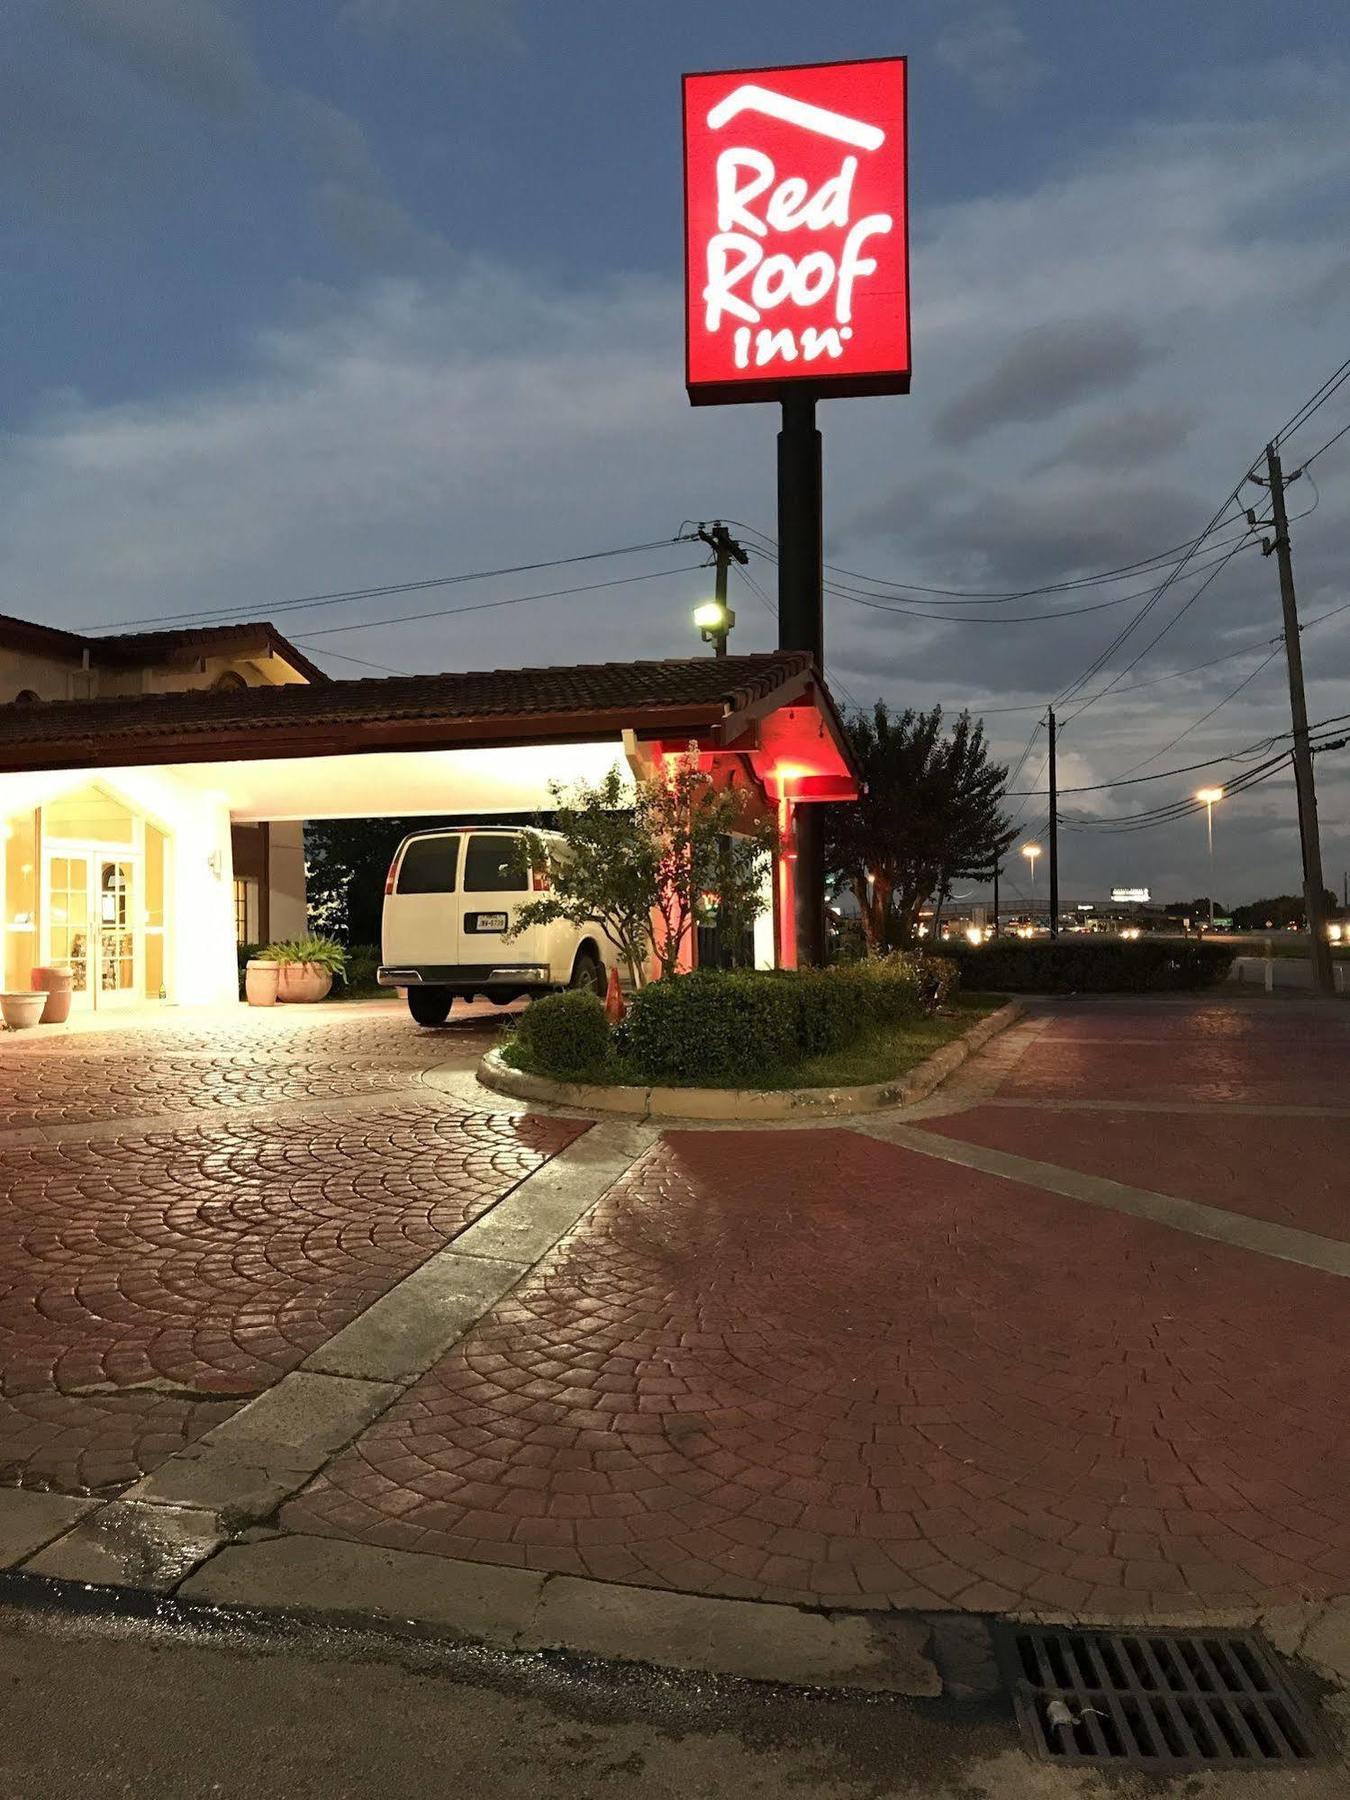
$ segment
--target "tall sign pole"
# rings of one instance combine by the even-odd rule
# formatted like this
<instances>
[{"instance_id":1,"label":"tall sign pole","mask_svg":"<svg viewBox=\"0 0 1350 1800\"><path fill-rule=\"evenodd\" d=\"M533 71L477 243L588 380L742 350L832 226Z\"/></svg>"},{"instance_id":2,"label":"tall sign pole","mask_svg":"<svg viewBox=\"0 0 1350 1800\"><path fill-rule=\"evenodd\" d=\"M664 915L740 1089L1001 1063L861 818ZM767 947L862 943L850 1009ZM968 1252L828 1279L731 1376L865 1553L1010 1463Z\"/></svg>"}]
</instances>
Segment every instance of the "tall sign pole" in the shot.
<instances>
[{"instance_id":1,"label":"tall sign pole","mask_svg":"<svg viewBox=\"0 0 1350 1800\"><path fill-rule=\"evenodd\" d=\"M816 426L816 394L803 384L785 390L781 405L782 422L777 442L777 478L779 537L779 648L809 651L818 670L824 670L823 561L823 456L821 435ZM820 965L825 959L825 882L823 816L816 806L798 806L795 811L797 965Z\"/></svg>"},{"instance_id":2,"label":"tall sign pole","mask_svg":"<svg viewBox=\"0 0 1350 1800\"><path fill-rule=\"evenodd\" d=\"M1267 447L1268 478L1275 535L1271 548L1277 556L1293 729L1293 752L1306 916L1313 981L1316 991L1330 995L1334 990L1312 756L1310 742L1291 551L1281 458L1273 443Z\"/></svg>"},{"instance_id":3,"label":"tall sign pole","mask_svg":"<svg viewBox=\"0 0 1350 1800\"><path fill-rule=\"evenodd\" d=\"M908 393L910 379L905 58L700 73L684 77L686 281L686 386L693 405L778 401L783 415L778 441L779 646L811 655L818 680L824 681L822 439L816 423L816 402L829 397ZM779 799L794 857L796 961L819 964L825 954L823 832L820 812L783 775Z\"/></svg>"}]
</instances>

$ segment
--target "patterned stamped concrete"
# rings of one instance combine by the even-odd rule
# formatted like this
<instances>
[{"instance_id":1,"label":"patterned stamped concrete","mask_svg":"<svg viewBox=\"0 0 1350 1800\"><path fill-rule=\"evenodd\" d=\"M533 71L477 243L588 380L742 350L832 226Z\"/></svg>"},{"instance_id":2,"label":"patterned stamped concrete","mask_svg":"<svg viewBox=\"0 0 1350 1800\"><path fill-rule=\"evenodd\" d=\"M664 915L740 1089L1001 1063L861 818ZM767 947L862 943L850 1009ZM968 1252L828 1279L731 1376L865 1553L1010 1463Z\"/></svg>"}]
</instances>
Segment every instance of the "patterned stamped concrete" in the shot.
<instances>
[{"instance_id":1,"label":"patterned stamped concrete","mask_svg":"<svg viewBox=\"0 0 1350 1800\"><path fill-rule=\"evenodd\" d=\"M435 1044L399 1019L356 1015L348 1023L242 1025L220 1047L189 1029L141 1034L142 1061L124 1039L111 1054L74 1037L0 1056L0 1079L13 1083L10 1119L78 1110L84 1118L123 1117L124 1131L92 1138L72 1124L41 1141L0 1134L0 1483L109 1495L148 1472L292 1368L578 1135L585 1123L468 1109L411 1082L436 1057ZM347 1111L288 1110L297 1094L313 1101L317 1089L367 1096L379 1081L389 1096ZM194 1124L156 1131L152 1100L171 1095L174 1113L194 1115ZM243 1092L250 1110L230 1105Z\"/></svg>"},{"instance_id":2,"label":"patterned stamped concrete","mask_svg":"<svg viewBox=\"0 0 1350 1800\"><path fill-rule=\"evenodd\" d=\"M1345 1396L1350 1390L1350 1296L1342 1279L1079 1203L842 1130L671 1132L529 1278L283 1512L290 1529L475 1560L714 1594L860 1607L1034 1608L1117 1617L1318 1598L1350 1589L1350 1469ZM1109 1091L1114 1047L1136 1095L1141 1083L1123 1037L1147 1032L1151 1016L1100 1011L1094 1092ZM1234 1029L1200 1004L1165 1010L1156 1057L1191 1024L1193 1042ZM1011 1061L1005 1092L1047 1079L1055 1021ZM1262 1016L1281 1032L1292 1021L1253 1009L1253 1067L1267 1062ZM1157 1140L1160 1120L1134 1113L1138 1146ZM1245 1067L1234 1083L1248 1097L1262 1082ZM1084 1091L1061 1067L1056 1094ZM925 1127L960 1133L960 1112Z\"/></svg>"}]
</instances>

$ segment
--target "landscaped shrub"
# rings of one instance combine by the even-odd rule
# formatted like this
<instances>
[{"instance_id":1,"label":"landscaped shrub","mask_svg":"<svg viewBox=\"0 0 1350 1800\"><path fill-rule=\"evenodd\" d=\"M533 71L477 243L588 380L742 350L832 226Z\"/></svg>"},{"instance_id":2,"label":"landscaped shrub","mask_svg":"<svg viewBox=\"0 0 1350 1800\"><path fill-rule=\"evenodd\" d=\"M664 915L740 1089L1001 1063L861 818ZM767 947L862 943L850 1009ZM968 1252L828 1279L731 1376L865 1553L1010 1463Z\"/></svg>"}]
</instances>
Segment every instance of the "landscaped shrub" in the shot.
<instances>
[{"instance_id":1,"label":"landscaped shrub","mask_svg":"<svg viewBox=\"0 0 1350 1800\"><path fill-rule=\"evenodd\" d=\"M518 1020L512 1040L523 1068L562 1080L584 1079L599 1070L605 1062L610 1043L610 1031L600 999L592 993L578 989L542 997L531 1004Z\"/></svg>"},{"instance_id":2,"label":"landscaped shrub","mask_svg":"<svg viewBox=\"0 0 1350 1800\"><path fill-rule=\"evenodd\" d=\"M933 1010L954 986L957 971L942 958L900 954L818 971L699 971L653 984L636 995L620 1035L620 1046L644 1080L740 1080L752 1086L757 1073L810 1057L842 1050L873 1031Z\"/></svg>"},{"instance_id":3,"label":"landscaped shrub","mask_svg":"<svg viewBox=\"0 0 1350 1800\"><path fill-rule=\"evenodd\" d=\"M372 945L356 945L348 948L346 970L346 995L350 998L379 994L386 991L380 988L376 980L376 973L382 959L379 947Z\"/></svg>"},{"instance_id":4,"label":"landscaped shrub","mask_svg":"<svg viewBox=\"0 0 1350 1800\"><path fill-rule=\"evenodd\" d=\"M946 952L960 969L963 984L971 989L1021 993L1080 993L1169 991L1209 987L1226 979L1234 953L1226 946L1164 939L1123 940L1090 935L1058 940L1005 938L980 946L947 945Z\"/></svg>"},{"instance_id":5,"label":"landscaped shrub","mask_svg":"<svg viewBox=\"0 0 1350 1800\"><path fill-rule=\"evenodd\" d=\"M646 1080L744 1080L752 1085L755 1072L792 1061L798 1050L799 996L794 978L766 972L701 970L651 984L634 995L622 1033L623 1049Z\"/></svg>"}]
</instances>

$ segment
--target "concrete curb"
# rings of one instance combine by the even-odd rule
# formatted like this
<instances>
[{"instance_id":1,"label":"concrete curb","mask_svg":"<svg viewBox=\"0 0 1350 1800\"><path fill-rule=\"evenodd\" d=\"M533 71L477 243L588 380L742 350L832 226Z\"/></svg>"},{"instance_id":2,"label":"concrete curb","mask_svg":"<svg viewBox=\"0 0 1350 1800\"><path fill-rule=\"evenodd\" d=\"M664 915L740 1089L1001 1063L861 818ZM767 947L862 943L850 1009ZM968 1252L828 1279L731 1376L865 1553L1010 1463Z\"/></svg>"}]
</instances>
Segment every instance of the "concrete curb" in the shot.
<instances>
[{"instance_id":1,"label":"concrete curb","mask_svg":"<svg viewBox=\"0 0 1350 1800\"><path fill-rule=\"evenodd\" d=\"M962 1036L939 1049L910 1072L891 1081L847 1087L765 1091L748 1089L651 1087L567 1083L525 1073L505 1063L496 1049L488 1053L478 1065L478 1080L485 1088L519 1099L588 1112L618 1113L634 1119L694 1119L753 1123L847 1116L915 1104L925 1099L975 1052L1023 1016L1026 1007L1014 999L970 1027Z\"/></svg>"}]
</instances>

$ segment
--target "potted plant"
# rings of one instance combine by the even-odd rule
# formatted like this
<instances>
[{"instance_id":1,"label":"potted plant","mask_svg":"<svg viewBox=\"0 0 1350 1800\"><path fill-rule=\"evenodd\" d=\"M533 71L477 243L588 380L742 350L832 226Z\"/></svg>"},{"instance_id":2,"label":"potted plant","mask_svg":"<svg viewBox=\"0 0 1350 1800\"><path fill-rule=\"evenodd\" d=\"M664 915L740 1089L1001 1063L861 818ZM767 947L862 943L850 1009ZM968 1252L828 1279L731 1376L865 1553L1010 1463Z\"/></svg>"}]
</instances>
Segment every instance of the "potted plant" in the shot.
<instances>
[{"instance_id":1,"label":"potted plant","mask_svg":"<svg viewBox=\"0 0 1350 1800\"><path fill-rule=\"evenodd\" d=\"M73 997L73 974L71 970L52 966L44 966L31 970L32 989L45 993L46 997L40 1022L44 1024L65 1023L69 1018Z\"/></svg>"},{"instance_id":2,"label":"potted plant","mask_svg":"<svg viewBox=\"0 0 1350 1800\"><path fill-rule=\"evenodd\" d=\"M311 1003L323 1000L331 990L334 978L345 978L346 954L341 945L329 938L310 936L305 938L274 943L266 948L265 959L278 966L277 999L283 1003Z\"/></svg>"},{"instance_id":3,"label":"potted plant","mask_svg":"<svg viewBox=\"0 0 1350 1800\"><path fill-rule=\"evenodd\" d=\"M276 1004L278 997L280 966L271 956L257 955L247 959L244 974L244 994L249 1005L253 1007L269 1007Z\"/></svg>"},{"instance_id":4,"label":"potted plant","mask_svg":"<svg viewBox=\"0 0 1350 1800\"><path fill-rule=\"evenodd\" d=\"M46 991L12 991L0 993L0 1016L8 1029L19 1030L38 1025L48 998Z\"/></svg>"}]
</instances>

